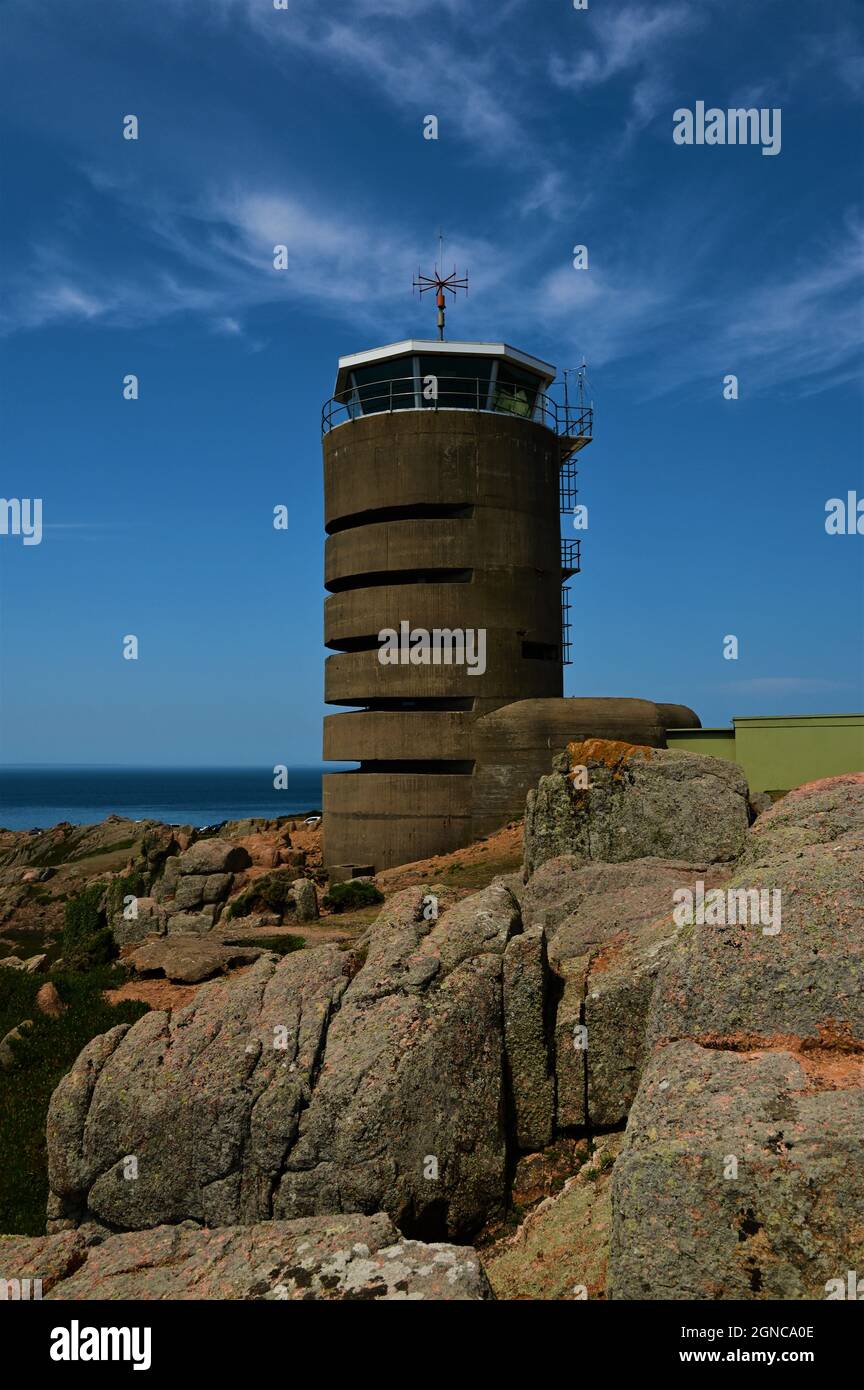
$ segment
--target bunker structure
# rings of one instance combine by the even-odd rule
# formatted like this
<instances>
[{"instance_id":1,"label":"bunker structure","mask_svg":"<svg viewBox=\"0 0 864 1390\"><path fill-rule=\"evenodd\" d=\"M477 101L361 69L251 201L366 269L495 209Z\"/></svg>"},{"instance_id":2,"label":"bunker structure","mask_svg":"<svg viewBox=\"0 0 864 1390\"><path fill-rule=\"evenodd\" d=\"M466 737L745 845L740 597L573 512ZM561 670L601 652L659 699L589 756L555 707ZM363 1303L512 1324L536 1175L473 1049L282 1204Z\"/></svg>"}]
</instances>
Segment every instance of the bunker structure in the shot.
<instances>
[{"instance_id":1,"label":"bunker structure","mask_svg":"<svg viewBox=\"0 0 864 1390\"><path fill-rule=\"evenodd\" d=\"M596 736L664 746L666 728L700 727L692 710L635 699L564 699L562 675L570 644L566 581L580 570L580 542L561 538L561 513L571 514L576 498L576 457L592 441L592 407L558 403L550 393L556 374L553 366L503 343L407 340L340 358L334 395L323 407L325 527L325 646L325 700L347 709L324 720L324 760L359 763L359 770L326 774L323 785L324 861L334 879L452 851L523 814L526 792L550 767L552 754L574 738ZM384 632L400 635L400 650L385 661Z\"/></svg>"}]
</instances>

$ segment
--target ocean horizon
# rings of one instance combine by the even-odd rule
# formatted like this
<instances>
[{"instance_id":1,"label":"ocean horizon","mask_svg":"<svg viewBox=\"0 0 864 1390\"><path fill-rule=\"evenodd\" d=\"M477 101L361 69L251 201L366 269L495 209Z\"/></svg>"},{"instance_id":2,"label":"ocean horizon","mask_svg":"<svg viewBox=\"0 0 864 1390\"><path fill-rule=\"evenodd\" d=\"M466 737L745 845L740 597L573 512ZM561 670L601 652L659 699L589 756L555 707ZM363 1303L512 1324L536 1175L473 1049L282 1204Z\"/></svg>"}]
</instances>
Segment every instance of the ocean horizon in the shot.
<instances>
[{"instance_id":1,"label":"ocean horizon","mask_svg":"<svg viewBox=\"0 0 864 1390\"><path fill-rule=\"evenodd\" d=\"M63 821L85 825L115 814L134 820L155 820L173 824L198 826L251 817L271 818L321 810L323 773L355 765L337 764L287 767L287 788L275 790L273 767L130 767L115 765L74 765L0 764L0 828L7 830L44 829Z\"/></svg>"}]
</instances>

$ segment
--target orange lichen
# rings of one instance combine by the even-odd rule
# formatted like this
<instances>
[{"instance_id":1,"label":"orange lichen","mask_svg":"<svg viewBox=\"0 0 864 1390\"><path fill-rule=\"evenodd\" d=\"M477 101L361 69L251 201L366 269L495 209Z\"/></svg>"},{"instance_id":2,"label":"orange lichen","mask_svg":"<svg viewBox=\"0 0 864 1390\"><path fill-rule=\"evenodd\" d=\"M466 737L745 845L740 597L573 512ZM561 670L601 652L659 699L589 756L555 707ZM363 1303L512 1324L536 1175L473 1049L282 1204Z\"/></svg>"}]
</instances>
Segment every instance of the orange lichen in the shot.
<instances>
[{"instance_id":1,"label":"orange lichen","mask_svg":"<svg viewBox=\"0 0 864 1390\"><path fill-rule=\"evenodd\" d=\"M627 763L637 757L647 760L653 756L654 750L648 746L629 743L623 741L590 738L580 741L567 744L567 753L571 769L568 776L572 781L575 777L575 768L586 766L590 763L599 764L608 768L613 772L613 779L620 779Z\"/></svg>"}]
</instances>

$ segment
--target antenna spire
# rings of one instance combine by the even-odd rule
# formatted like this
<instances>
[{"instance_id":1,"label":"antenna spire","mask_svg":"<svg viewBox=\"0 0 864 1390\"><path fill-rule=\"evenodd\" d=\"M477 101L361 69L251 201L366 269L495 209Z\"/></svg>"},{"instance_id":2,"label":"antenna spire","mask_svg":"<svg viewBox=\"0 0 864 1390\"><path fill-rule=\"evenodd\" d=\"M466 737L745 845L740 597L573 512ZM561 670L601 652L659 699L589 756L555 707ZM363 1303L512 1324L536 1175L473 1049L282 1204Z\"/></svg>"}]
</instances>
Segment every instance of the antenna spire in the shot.
<instances>
[{"instance_id":1,"label":"antenna spire","mask_svg":"<svg viewBox=\"0 0 864 1390\"><path fill-rule=\"evenodd\" d=\"M452 272L445 276L443 272L443 253L444 241L443 232L439 231L439 262L435 264L433 276L426 276L419 271L413 282L413 288L422 294L428 290L436 289L437 323L439 340L444 341L446 292L450 292L455 299L456 291L460 289L468 290L468 276L458 277L455 264Z\"/></svg>"}]
</instances>

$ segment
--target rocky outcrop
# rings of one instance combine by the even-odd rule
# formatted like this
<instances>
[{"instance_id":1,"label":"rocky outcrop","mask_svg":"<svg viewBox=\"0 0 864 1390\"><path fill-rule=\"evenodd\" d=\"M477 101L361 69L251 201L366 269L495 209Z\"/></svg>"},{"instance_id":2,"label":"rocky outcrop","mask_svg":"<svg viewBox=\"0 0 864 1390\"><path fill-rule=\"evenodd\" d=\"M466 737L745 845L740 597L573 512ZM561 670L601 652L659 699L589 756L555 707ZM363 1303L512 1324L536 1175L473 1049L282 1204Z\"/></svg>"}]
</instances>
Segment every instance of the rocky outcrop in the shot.
<instances>
[{"instance_id":1,"label":"rocky outcrop","mask_svg":"<svg viewBox=\"0 0 864 1390\"><path fill-rule=\"evenodd\" d=\"M592 1156L585 1167L485 1255L498 1293L510 1297L602 1298L610 1229L609 1295L614 1298L818 1298L825 1282L864 1264L864 1213L858 1193L864 1129L864 894L864 775L813 784L765 810L748 831L748 791L735 767L713 759L593 742L571 750L566 767L587 766L596 785L583 789L559 769L535 797L526 879L502 879L458 903L422 884L395 895L353 949L328 946L258 959L241 975L207 984L176 1014L154 1013L93 1040L54 1093L48 1121L51 1229L128 1232L187 1222L190 1241L249 1241L260 1226L370 1221L395 1222L403 1251L417 1240L468 1240L505 1222L519 1172L568 1146ZM179 939L170 932L137 952L145 968L164 969L171 950L206 957L214 937ZM171 1245L186 1278L195 1279L198 1256ZM137 1265L134 1243L118 1248L144 1279L151 1255Z\"/></svg>"},{"instance_id":2,"label":"rocky outcrop","mask_svg":"<svg viewBox=\"0 0 864 1390\"><path fill-rule=\"evenodd\" d=\"M319 912L315 885L310 879L301 879L293 880L292 887L295 917L298 922L315 921L319 916Z\"/></svg>"},{"instance_id":3,"label":"rocky outcrop","mask_svg":"<svg viewBox=\"0 0 864 1390\"><path fill-rule=\"evenodd\" d=\"M423 916L424 889L411 890L394 898L370 934L366 962L330 946L260 960L241 977L203 987L190 1005L171 1017L158 1012L92 1042L54 1093L48 1123L52 1222L94 1220L112 1228L133 1229L186 1218L214 1225L347 1211L389 1211L406 1232L467 1235L504 1202L506 1191L506 1133L503 1058L502 976L505 947L520 923L515 902L505 887L494 886L452 909L437 924Z\"/></svg>"},{"instance_id":4,"label":"rocky outcrop","mask_svg":"<svg viewBox=\"0 0 864 1390\"><path fill-rule=\"evenodd\" d=\"M528 794L525 831L525 864L529 874L550 858L569 853L584 861L622 862L646 857L675 858L708 863L732 860L740 853L749 821L747 782L736 764L681 751L590 739L568 745L567 753L556 759L555 770Z\"/></svg>"},{"instance_id":5,"label":"rocky outcrop","mask_svg":"<svg viewBox=\"0 0 864 1390\"><path fill-rule=\"evenodd\" d=\"M824 1298L824 1284L864 1261L864 1202L860 1180L864 1146L864 904L861 869L864 858L864 774L803 787L764 813L750 831L738 869L715 898L706 894L660 964L646 1029L647 1064L628 1122L626 1144L615 1170L610 1295L616 1298Z\"/></svg>"},{"instance_id":6,"label":"rocky outcrop","mask_svg":"<svg viewBox=\"0 0 864 1390\"><path fill-rule=\"evenodd\" d=\"M530 1211L515 1232L482 1251L482 1263L496 1298L510 1300L604 1300L611 1221L611 1172L622 1138L614 1133L600 1138L590 1159L564 1183L561 1191L544 1199Z\"/></svg>"},{"instance_id":7,"label":"rocky outcrop","mask_svg":"<svg viewBox=\"0 0 864 1390\"><path fill-rule=\"evenodd\" d=\"M194 843L179 856L179 875L184 876L191 875L208 877L229 874L243 870L250 866L252 861L247 849L229 839L207 838Z\"/></svg>"},{"instance_id":8,"label":"rocky outcrop","mask_svg":"<svg viewBox=\"0 0 864 1390\"><path fill-rule=\"evenodd\" d=\"M508 1078L511 1090L513 1122L517 1147L526 1150L540 1150L551 1142L555 1126L555 1081L548 1043L550 1013L553 1006L551 977L548 963L545 931L538 927L512 937L505 948L503 970L503 1001L505 1046Z\"/></svg>"},{"instance_id":9,"label":"rocky outcrop","mask_svg":"<svg viewBox=\"0 0 864 1390\"><path fill-rule=\"evenodd\" d=\"M263 957L240 977L203 986L191 1003L170 1017L159 1010L93 1039L52 1096L47 1125L50 1188L49 1217L63 1222L88 1216L114 1228L133 1229L190 1219L213 1225L269 1218L273 1191L318 1069L329 1018L347 984L345 955L330 945L281 958Z\"/></svg>"},{"instance_id":10,"label":"rocky outcrop","mask_svg":"<svg viewBox=\"0 0 864 1390\"><path fill-rule=\"evenodd\" d=\"M828 1281L860 1267L864 1258L864 1057L794 1055L789 1050L738 1052L703 1048L692 1042L678 1042L657 1052L650 1061L628 1124L626 1148L615 1166L609 1295L616 1299L821 1299Z\"/></svg>"},{"instance_id":11,"label":"rocky outcrop","mask_svg":"<svg viewBox=\"0 0 864 1390\"><path fill-rule=\"evenodd\" d=\"M265 1301L352 1300L413 1301L487 1300L494 1297L477 1256L469 1248L404 1240L384 1213L370 1216L347 1215L286 1222L272 1221L211 1231L167 1224L142 1233L110 1235L97 1243L88 1243L83 1232L67 1232L43 1238L0 1237L0 1265L6 1279L41 1279L43 1297L49 1300L244 1300Z\"/></svg>"},{"instance_id":12,"label":"rocky outcrop","mask_svg":"<svg viewBox=\"0 0 864 1390\"><path fill-rule=\"evenodd\" d=\"M274 1200L274 1215L288 1217L342 1209L386 1209L406 1233L464 1238L504 1205L506 1194L506 1149L503 1056L502 977L504 951L519 922L517 907L507 889L494 885L446 912L435 925L423 918L424 888L408 890L392 899L370 933L368 958L346 993L328 1034L324 1064Z\"/></svg>"},{"instance_id":13,"label":"rocky outcrop","mask_svg":"<svg viewBox=\"0 0 864 1390\"><path fill-rule=\"evenodd\" d=\"M131 954L127 961L138 975L162 975L172 981L182 983L198 983L240 965L251 964L263 954L258 948L223 945L206 937L173 935L146 944Z\"/></svg>"},{"instance_id":14,"label":"rocky outcrop","mask_svg":"<svg viewBox=\"0 0 864 1390\"><path fill-rule=\"evenodd\" d=\"M118 946L125 946L140 942L153 935L162 935L167 931L168 915L158 900L154 897L136 897L133 904L128 904L113 915L110 923L113 937Z\"/></svg>"}]
</instances>

